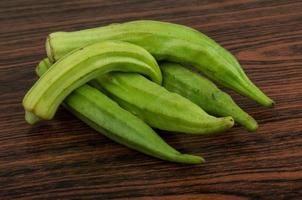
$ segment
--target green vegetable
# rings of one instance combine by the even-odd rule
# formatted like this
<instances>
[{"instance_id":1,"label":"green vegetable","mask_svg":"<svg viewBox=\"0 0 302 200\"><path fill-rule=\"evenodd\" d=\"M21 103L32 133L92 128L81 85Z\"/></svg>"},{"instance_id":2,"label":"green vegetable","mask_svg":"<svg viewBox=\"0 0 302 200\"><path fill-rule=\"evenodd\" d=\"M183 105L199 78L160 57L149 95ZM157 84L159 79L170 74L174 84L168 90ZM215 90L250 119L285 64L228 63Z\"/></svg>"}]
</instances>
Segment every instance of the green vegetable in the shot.
<instances>
[{"instance_id":1,"label":"green vegetable","mask_svg":"<svg viewBox=\"0 0 302 200\"><path fill-rule=\"evenodd\" d=\"M26 119L31 125L40 119L51 119L54 115L58 107L68 94L69 94L75 89L92 79L96 77L111 71L137 72L146 75L156 83L161 84L162 79L160 70L155 60L147 51L140 47L129 43L116 41L106 41L93 44L74 51L68 54L53 65L51 67L34 85L26 95L23 100L23 105L26 111Z\"/></svg>"},{"instance_id":2,"label":"green vegetable","mask_svg":"<svg viewBox=\"0 0 302 200\"><path fill-rule=\"evenodd\" d=\"M98 78L94 82L94 86L100 87L107 91L109 96L113 98L122 107L140 118L152 127L164 130L197 134L205 134L219 132L223 131L232 127L234 123L233 119L231 117L217 118L209 115L196 105L187 99L175 93L171 93L164 88L157 84L136 73L122 73L114 72Z\"/></svg>"},{"instance_id":3,"label":"green vegetable","mask_svg":"<svg viewBox=\"0 0 302 200\"><path fill-rule=\"evenodd\" d=\"M141 120L122 108L116 103L96 89L86 84L85 84L72 92L64 101L64 106L67 108L80 119L96 130L113 140L128 147L154 157L173 162L192 164L197 164L205 161L202 157L185 154L182 154L169 145L163 140L147 125ZM44 59L36 68L36 72L41 76L50 66L48 59Z\"/></svg>"},{"instance_id":4,"label":"green vegetable","mask_svg":"<svg viewBox=\"0 0 302 200\"><path fill-rule=\"evenodd\" d=\"M268 97L250 81L242 69L240 65L234 56L210 38L194 29L184 26L170 23L155 21L142 20L118 24L114 24L102 27L73 32L58 32L50 34L46 42L46 48L48 56L53 60L57 60L72 50L85 45L105 40L120 40L130 42L143 47L153 55L158 60L165 60L173 62L177 62L191 65L196 67L200 70L207 76L213 80L242 94L256 101L262 105L269 107L275 103Z\"/></svg>"},{"instance_id":5,"label":"green vegetable","mask_svg":"<svg viewBox=\"0 0 302 200\"><path fill-rule=\"evenodd\" d=\"M239 107L228 94L222 91L213 83L207 79L185 68L178 64L172 63L164 63L160 65L163 75L163 86L171 92L175 92L189 99L198 105L202 108L207 112L219 116L232 116L234 120L243 126L250 131L254 131L259 127L256 121Z\"/></svg>"}]
</instances>

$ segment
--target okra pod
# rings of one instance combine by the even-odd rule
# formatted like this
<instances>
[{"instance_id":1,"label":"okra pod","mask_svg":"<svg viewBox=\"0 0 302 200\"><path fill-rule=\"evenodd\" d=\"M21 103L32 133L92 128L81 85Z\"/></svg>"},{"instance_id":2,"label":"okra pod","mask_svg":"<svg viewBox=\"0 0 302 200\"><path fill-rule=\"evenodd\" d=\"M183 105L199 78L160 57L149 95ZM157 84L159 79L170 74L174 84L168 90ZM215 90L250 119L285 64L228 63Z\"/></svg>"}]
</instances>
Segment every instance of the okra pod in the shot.
<instances>
[{"instance_id":1,"label":"okra pod","mask_svg":"<svg viewBox=\"0 0 302 200\"><path fill-rule=\"evenodd\" d=\"M161 85L162 78L160 70L155 59L143 48L133 44L117 41L105 41L86 46L71 52L52 65L50 69L38 80L26 95L23 100L23 104L26 114L25 118L31 125L40 119L52 119L58 107L68 94L69 94L75 89L96 77L111 71L138 72L145 75L155 82Z\"/></svg>"},{"instance_id":2,"label":"okra pod","mask_svg":"<svg viewBox=\"0 0 302 200\"><path fill-rule=\"evenodd\" d=\"M141 20L118 24L114 24L102 27L72 32L56 32L49 35L46 42L46 48L49 58L53 60L57 60L72 50L85 45L106 40L117 40L126 41L141 46L147 50L158 60L164 60L192 65L200 70L209 78L223 85L236 91L242 95L246 96L265 106L270 107L275 103L268 97L256 86L249 79L234 56L210 38L198 31L185 26L171 23L147 20Z\"/></svg>"},{"instance_id":3,"label":"okra pod","mask_svg":"<svg viewBox=\"0 0 302 200\"><path fill-rule=\"evenodd\" d=\"M227 117L217 118L209 115L198 106L187 99L178 94L169 92L163 87L149 80L140 74L134 73L125 73L113 72L100 77L93 81L94 85L98 88L103 88L111 98L121 105L120 106L134 114L140 118L152 127L168 131L189 133L194 134L207 134L219 132L226 130L232 127L234 123L232 117Z\"/></svg>"},{"instance_id":4,"label":"okra pod","mask_svg":"<svg viewBox=\"0 0 302 200\"><path fill-rule=\"evenodd\" d=\"M214 115L219 116L232 116L236 122L244 126L247 130L251 131L255 131L258 127L257 122L247 113L240 108L233 100L230 95L222 91L212 82L204 77L201 76L178 64L174 63L163 63L160 65L163 75L163 86L168 90L179 94L187 98L198 105L202 108L207 112Z\"/></svg>"}]
</instances>

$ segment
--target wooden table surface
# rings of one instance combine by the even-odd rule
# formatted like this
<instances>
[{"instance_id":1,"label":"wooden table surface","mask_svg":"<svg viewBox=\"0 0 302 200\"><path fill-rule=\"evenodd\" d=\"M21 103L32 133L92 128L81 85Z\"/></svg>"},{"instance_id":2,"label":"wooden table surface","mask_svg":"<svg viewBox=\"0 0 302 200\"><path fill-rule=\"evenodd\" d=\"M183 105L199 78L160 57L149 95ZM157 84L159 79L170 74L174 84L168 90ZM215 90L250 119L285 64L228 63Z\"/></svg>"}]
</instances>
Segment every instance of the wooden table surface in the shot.
<instances>
[{"instance_id":1,"label":"wooden table surface","mask_svg":"<svg viewBox=\"0 0 302 200\"><path fill-rule=\"evenodd\" d=\"M182 1L158 0L154 1L126 0L103 1L93 0L51 1L25 0L1 0L0 5L0 169L0 199L109 199L113 198L146 199L216 199L220 200L267 199L302 199L302 1L264 1L256 0L204 1L200 0ZM231 92L234 100L259 121L260 127L256 133L249 133L241 127L236 127L229 131L215 136L196 136L159 132L165 140L180 151L204 156L207 162L201 165L181 165L158 160L129 149L113 142L90 128L63 109L58 112L54 120L34 126L30 126L24 122L24 113L21 103L23 96L36 79L34 67L45 56L44 43L47 34L56 31L69 31L105 25L114 22L130 21L137 19L152 19L179 23L193 27L207 34L228 49L236 56L251 79L271 97L277 102L276 107L271 109L264 108L249 100Z\"/></svg>"}]
</instances>

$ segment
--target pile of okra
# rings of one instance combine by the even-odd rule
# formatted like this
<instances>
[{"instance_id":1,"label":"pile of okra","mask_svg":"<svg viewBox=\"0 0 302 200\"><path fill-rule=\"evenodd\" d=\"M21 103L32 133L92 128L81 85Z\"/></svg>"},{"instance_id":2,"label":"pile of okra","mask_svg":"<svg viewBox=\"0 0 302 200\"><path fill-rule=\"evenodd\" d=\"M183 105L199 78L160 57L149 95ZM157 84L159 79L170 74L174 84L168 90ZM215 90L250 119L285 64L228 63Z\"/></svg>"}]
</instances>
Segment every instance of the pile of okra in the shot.
<instances>
[{"instance_id":1,"label":"pile of okra","mask_svg":"<svg viewBox=\"0 0 302 200\"><path fill-rule=\"evenodd\" d=\"M225 131L237 123L249 131L256 131L258 125L254 118L240 108L229 95L218 88L213 82L231 89L267 107L273 106L274 102L261 91L247 76L234 56L209 37L198 31L187 26L159 21L140 20L72 32L55 32L48 35L45 46L47 57L41 61L36 68L36 72L39 78L25 96L23 100L26 121L30 124L34 124L42 120L52 120L60 104L95 130L115 141L128 147L157 158L173 162L192 164L204 162L202 157L179 152L164 141L152 128L178 133L195 134L211 134Z\"/></svg>"}]
</instances>

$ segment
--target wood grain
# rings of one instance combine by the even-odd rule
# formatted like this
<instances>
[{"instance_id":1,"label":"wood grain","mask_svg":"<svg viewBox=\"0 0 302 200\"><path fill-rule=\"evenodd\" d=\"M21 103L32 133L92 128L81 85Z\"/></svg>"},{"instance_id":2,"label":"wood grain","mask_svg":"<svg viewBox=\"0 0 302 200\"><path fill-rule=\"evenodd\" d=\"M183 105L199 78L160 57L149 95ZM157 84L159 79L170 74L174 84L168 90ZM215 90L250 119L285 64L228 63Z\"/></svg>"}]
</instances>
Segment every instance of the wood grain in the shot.
<instances>
[{"instance_id":1,"label":"wood grain","mask_svg":"<svg viewBox=\"0 0 302 200\"><path fill-rule=\"evenodd\" d=\"M96 0L47 1L29 0L2 0L0 4L0 163L0 199L135 199L139 200L148 199L196 199L239 200L278 199L295 200L302 199L302 1L244 0L213 1L189 0L185 1L157 0L153 1L127 0L102 1ZM264 108L228 90L240 105L260 122L260 127L257 133L248 133L242 127L237 127L225 133L213 136L194 136L168 133L158 131L169 143L181 151L204 156L207 162L202 165L191 166L170 163L158 160L128 149L113 142L88 127L63 109L59 111L54 120L32 127L25 123L21 103L23 96L36 79L34 69L39 60L45 57L44 42L46 35L55 31L68 31L104 25L109 23L127 21L137 19L154 19L184 24L195 28L209 35L235 54L252 80L278 103L274 109Z\"/></svg>"}]
</instances>

